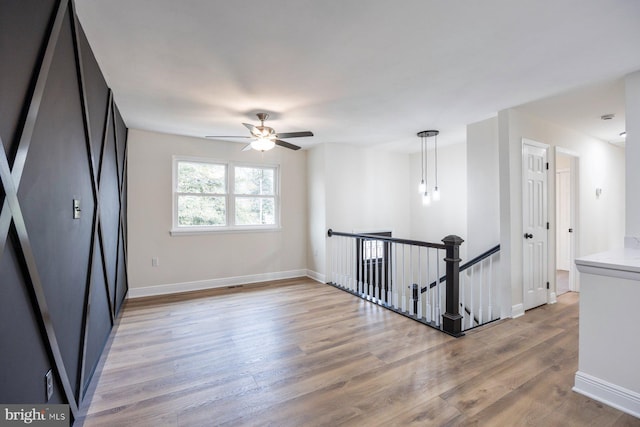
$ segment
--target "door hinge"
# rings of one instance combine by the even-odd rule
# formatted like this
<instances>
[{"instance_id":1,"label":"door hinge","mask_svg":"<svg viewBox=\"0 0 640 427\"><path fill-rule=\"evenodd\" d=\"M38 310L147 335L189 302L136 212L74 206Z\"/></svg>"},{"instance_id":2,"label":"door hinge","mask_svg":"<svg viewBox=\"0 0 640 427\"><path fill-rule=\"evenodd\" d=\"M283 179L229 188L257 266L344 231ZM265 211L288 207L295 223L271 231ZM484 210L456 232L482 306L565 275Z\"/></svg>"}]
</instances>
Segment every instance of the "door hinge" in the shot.
<instances>
[{"instance_id":1,"label":"door hinge","mask_svg":"<svg viewBox=\"0 0 640 427\"><path fill-rule=\"evenodd\" d=\"M550 289L550 282L546 282L546 288L549 289Z\"/></svg>"},{"instance_id":2,"label":"door hinge","mask_svg":"<svg viewBox=\"0 0 640 427\"><path fill-rule=\"evenodd\" d=\"M546 170L549 170L549 162L546 162Z\"/></svg>"},{"instance_id":3,"label":"door hinge","mask_svg":"<svg viewBox=\"0 0 640 427\"><path fill-rule=\"evenodd\" d=\"M546 224L546 229L549 230L550 228L550 224L548 221Z\"/></svg>"}]
</instances>

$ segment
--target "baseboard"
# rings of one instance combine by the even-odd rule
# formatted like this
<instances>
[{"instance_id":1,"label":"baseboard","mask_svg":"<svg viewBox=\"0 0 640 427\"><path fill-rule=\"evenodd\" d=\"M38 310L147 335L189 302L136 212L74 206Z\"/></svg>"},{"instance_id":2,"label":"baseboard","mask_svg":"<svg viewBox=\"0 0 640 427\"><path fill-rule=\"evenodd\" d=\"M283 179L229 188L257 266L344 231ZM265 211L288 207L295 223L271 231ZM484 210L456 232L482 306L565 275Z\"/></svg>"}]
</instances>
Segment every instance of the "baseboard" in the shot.
<instances>
[{"instance_id":1,"label":"baseboard","mask_svg":"<svg viewBox=\"0 0 640 427\"><path fill-rule=\"evenodd\" d=\"M325 275L314 271L312 270L306 270L306 276L318 282L322 283L326 283Z\"/></svg>"},{"instance_id":2,"label":"baseboard","mask_svg":"<svg viewBox=\"0 0 640 427\"><path fill-rule=\"evenodd\" d=\"M308 275L308 270L303 269L301 270L294 270L243 276L230 277L189 282L138 287L129 287L127 298L132 299L146 297L210 289L245 284L264 282L283 279L287 279L299 277L304 277Z\"/></svg>"},{"instance_id":3,"label":"baseboard","mask_svg":"<svg viewBox=\"0 0 640 427\"><path fill-rule=\"evenodd\" d=\"M608 382L580 371L575 373L575 381L573 391L581 394L629 414L640 419L640 393L625 388Z\"/></svg>"},{"instance_id":4,"label":"baseboard","mask_svg":"<svg viewBox=\"0 0 640 427\"><path fill-rule=\"evenodd\" d=\"M516 318L524 315L525 313L523 304L517 304L512 306L512 311L511 316L512 318Z\"/></svg>"}]
</instances>

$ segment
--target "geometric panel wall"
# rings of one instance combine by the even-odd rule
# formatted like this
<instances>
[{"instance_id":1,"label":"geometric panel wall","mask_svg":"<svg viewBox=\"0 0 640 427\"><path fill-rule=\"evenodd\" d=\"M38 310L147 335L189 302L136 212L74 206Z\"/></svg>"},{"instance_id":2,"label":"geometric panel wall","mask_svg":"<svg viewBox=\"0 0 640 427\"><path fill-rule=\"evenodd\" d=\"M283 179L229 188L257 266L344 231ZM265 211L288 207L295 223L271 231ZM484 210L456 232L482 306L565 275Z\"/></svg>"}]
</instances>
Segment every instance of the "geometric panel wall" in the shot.
<instances>
[{"instance_id":1,"label":"geometric panel wall","mask_svg":"<svg viewBox=\"0 0 640 427\"><path fill-rule=\"evenodd\" d=\"M3 0L0 10L0 403L43 403L47 401L44 376L50 368L54 374L54 391L49 403L69 403L74 420L78 417L85 393L127 292L126 249L126 187L127 129L77 19L73 0Z\"/></svg>"}]
</instances>

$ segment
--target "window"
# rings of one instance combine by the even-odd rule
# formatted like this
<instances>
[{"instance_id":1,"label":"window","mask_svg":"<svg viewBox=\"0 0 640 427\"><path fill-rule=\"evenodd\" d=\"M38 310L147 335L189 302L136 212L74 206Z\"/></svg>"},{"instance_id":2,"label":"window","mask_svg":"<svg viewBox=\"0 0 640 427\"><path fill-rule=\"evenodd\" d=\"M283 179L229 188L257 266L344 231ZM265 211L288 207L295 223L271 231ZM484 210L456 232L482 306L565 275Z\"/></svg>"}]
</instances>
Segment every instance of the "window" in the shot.
<instances>
[{"instance_id":1,"label":"window","mask_svg":"<svg viewBox=\"0 0 640 427\"><path fill-rule=\"evenodd\" d=\"M234 166L234 173L235 220L235 225L275 225L275 173L275 168L240 166Z\"/></svg>"},{"instance_id":2,"label":"window","mask_svg":"<svg viewBox=\"0 0 640 427\"><path fill-rule=\"evenodd\" d=\"M272 166L239 164L202 159L182 158L175 157L173 167L174 173L173 232L194 232L249 229L273 229L279 227L278 184L278 166Z\"/></svg>"}]
</instances>

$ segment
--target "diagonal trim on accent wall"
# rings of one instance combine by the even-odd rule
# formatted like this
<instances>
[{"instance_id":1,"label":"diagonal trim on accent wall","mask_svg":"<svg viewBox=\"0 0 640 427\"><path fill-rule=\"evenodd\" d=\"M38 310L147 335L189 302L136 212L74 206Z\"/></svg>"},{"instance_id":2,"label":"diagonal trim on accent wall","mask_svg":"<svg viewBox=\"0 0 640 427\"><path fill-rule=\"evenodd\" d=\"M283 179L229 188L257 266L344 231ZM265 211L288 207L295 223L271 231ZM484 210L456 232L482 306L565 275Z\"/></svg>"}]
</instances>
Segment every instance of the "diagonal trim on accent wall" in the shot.
<instances>
[{"instance_id":1,"label":"diagonal trim on accent wall","mask_svg":"<svg viewBox=\"0 0 640 427\"><path fill-rule=\"evenodd\" d=\"M43 360L48 370L52 366L57 379L55 388L62 387L62 393L53 395L69 404L73 420L78 420L84 410L82 403L100 352L104 350L104 343L115 322L117 308L127 293L126 248L126 212L124 191L126 183L126 126L121 116L117 116L113 94L106 84L84 36L76 12L74 0L55 0L43 26L32 68L20 71L32 77L20 105L20 120L13 136L15 150L7 149L0 138L0 181L4 195L0 217L0 260L6 251L16 259L20 284L26 292L34 324L42 344ZM65 88L70 108L76 108L75 100L79 100L80 110L71 119L72 124L79 127L82 119L82 135L72 141L86 148L86 158L81 160L77 156L69 167L80 166L76 175L52 175L55 181L41 182L35 188L37 192L59 191L58 176L73 176L84 183L84 189L88 191L88 178L94 208L90 225L86 222L81 235L76 235L89 244L88 264L74 270L83 272L66 289L71 291L77 303L72 314L77 317L70 332L54 322L64 309L54 295L60 282L46 269L58 261L57 254L49 248L38 246L37 223L27 225L25 218L42 218L45 212L22 211L33 207L25 197L38 198L31 187L28 197L23 194L31 184L32 173L37 167L32 168L27 158L47 162L42 150L65 150L65 145L57 146L56 134L52 133L51 145L40 145L49 141L40 139L38 123L45 124L50 107L44 99L49 89L47 81L59 79L57 58L65 58L64 77L77 85L77 89ZM114 137L117 167L103 176L103 161L110 136ZM105 245L109 238L116 238L115 267L116 277L110 281ZM111 199L100 201L100 188L109 183L109 190L118 189ZM36 403L41 395L30 385L28 391ZM92 125L102 127L102 136L92 134ZM94 107L99 110L104 107L104 116L91 116ZM120 166L118 159L118 147L123 148L124 158ZM73 51L73 58L57 55L56 51L68 52ZM69 334L76 339L72 348L60 346L70 342ZM70 225L59 218L57 224L48 222L46 226ZM99 289L102 285L92 282L104 280L105 294ZM34 372L24 372L25 377L38 377ZM67 34L67 12L72 37ZM77 373L72 387L69 374ZM108 215L113 222L106 226L104 219ZM19 195L21 180L25 187ZM46 259L35 259L43 253ZM58 83L51 83L52 91ZM106 98L106 105L98 106ZM124 261L123 267L119 267L119 261ZM36 203L35 209L44 208ZM96 72L99 80L93 79Z\"/></svg>"},{"instance_id":2,"label":"diagonal trim on accent wall","mask_svg":"<svg viewBox=\"0 0 640 427\"><path fill-rule=\"evenodd\" d=\"M17 236L17 242L20 249L19 253L26 267L26 279L31 285L36 304L35 310L39 317L44 330L44 339L52 356L56 372L62 386L73 417L75 418L78 412L78 405L72 389L62 356L52 321L26 227L18 199L17 193L24 169L52 61L67 10L68 0L61 0L57 9L44 52L34 88L28 103L28 108L23 126L18 132L20 138L13 164L13 169L10 168L8 159L4 149L0 156L0 173L5 193L5 198L0 216L0 243L0 256L4 250L12 218Z\"/></svg>"},{"instance_id":3,"label":"diagonal trim on accent wall","mask_svg":"<svg viewBox=\"0 0 640 427\"><path fill-rule=\"evenodd\" d=\"M124 144L123 151L122 171L120 171L120 165L117 163L118 179L119 201L119 213L118 236L118 244L122 243L123 251L122 255L124 259L123 265L124 269L123 273L125 278L125 283L128 283L127 276L128 278L127 265L126 261L127 257L126 240L124 223L125 219L123 217L124 211L123 207L124 205L123 200L125 196L124 191L124 185L126 177L127 153L127 138L125 134L124 139L121 143L120 135L118 133L115 118L115 112L114 115L114 133L115 139L116 161L118 158L117 150L120 143ZM111 106L115 109L115 103ZM118 258L120 255L118 250L118 252Z\"/></svg>"},{"instance_id":4,"label":"diagonal trim on accent wall","mask_svg":"<svg viewBox=\"0 0 640 427\"><path fill-rule=\"evenodd\" d=\"M106 116L103 128L103 134L99 164L96 180L97 180L98 192L97 196L99 196L99 191L101 183L102 171L104 160L104 155L106 144L107 146L108 133L111 121L114 120L112 112L113 98L113 94L111 90L109 90L108 99L106 110ZM106 257L104 249L104 240L101 221L97 225L97 230L100 248L101 248L101 262L106 294L110 310L110 316L112 325L114 324L115 318L115 307L112 301L111 293L109 285L109 277L108 275Z\"/></svg>"},{"instance_id":5,"label":"diagonal trim on accent wall","mask_svg":"<svg viewBox=\"0 0 640 427\"><path fill-rule=\"evenodd\" d=\"M30 146L39 110L42 100L49 72L67 8L68 0L61 0L59 4L43 56L33 91L27 102L29 106L27 110L26 118L22 127L18 132L20 139L11 172L17 190L19 186ZM3 253L9 228L11 221L6 199L5 198L0 216L0 257Z\"/></svg>"},{"instance_id":6,"label":"diagonal trim on accent wall","mask_svg":"<svg viewBox=\"0 0 640 427\"><path fill-rule=\"evenodd\" d=\"M5 202L10 210L18 240L21 255L26 266L28 278L35 296L40 319L45 329L46 341L54 360L55 368L64 390L72 415L76 417L78 410L77 402L74 396L64 364L46 300L26 227L17 195L17 187L14 182L5 152L0 152L0 176L5 192ZM3 142L0 137L0 145Z\"/></svg>"},{"instance_id":7,"label":"diagonal trim on accent wall","mask_svg":"<svg viewBox=\"0 0 640 427\"><path fill-rule=\"evenodd\" d=\"M91 178L92 195L94 204L92 223L92 231L90 239L87 274L85 284L84 306L80 340L79 359L76 388L77 392L76 398L78 402L82 401L84 394L87 346L89 329L89 321L91 312L92 278L95 245L100 219L100 209L99 194L92 140L91 123L88 108L87 93L82 51L79 40L79 24L73 0L70 4L70 10L72 21L72 35L76 64L76 71L79 84L85 142ZM108 102L112 103L112 94L109 90ZM113 311L110 309L111 320L113 326ZM107 122L109 117L107 114Z\"/></svg>"}]
</instances>

